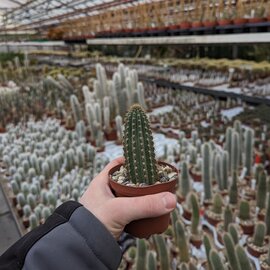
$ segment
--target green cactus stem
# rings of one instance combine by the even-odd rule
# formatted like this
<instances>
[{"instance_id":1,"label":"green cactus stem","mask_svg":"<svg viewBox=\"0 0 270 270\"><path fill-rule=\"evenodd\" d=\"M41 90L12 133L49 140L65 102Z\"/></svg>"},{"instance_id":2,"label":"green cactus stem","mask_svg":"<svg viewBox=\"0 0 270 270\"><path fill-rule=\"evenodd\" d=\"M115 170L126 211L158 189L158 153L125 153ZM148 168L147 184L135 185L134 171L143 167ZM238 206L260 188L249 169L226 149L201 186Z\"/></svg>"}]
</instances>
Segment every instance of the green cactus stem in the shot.
<instances>
[{"instance_id":1,"label":"green cactus stem","mask_svg":"<svg viewBox=\"0 0 270 270\"><path fill-rule=\"evenodd\" d=\"M203 239L203 243L205 248L206 256L209 268L209 270L211 270L211 263L210 256L210 252L212 248L212 244L208 235L206 234L204 234Z\"/></svg>"},{"instance_id":2,"label":"green cactus stem","mask_svg":"<svg viewBox=\"0 0 270 270\"><path fill-rule=\"evenodd\" d=\"M157 265L156 258L153 251L149 251L147 255L147 270L157 270Z\"/></svg>"},{"instance_id":3,"label":"green cactus stem","mask_svg":"<svg viewBox=\"0 0 270 270\"><path fill-rule=\"evenodd\" d=\"M215 160L215 177L217 181L219 190L221 191L224 190L223 182L222 167L222 158L220 154L217 154Z\"/></svg>"},{"instance_id":4,"label":"green cactus stem","mask_svg":"<svg viewBox=\"0 0 270 270\"><path fill-rule=\"evenodd\" d=\"M264 209L265 207L267 191L267 181L266 176L267 178L265 171L262 171L259 175L259 180L257 188L256 199L256 206L260 209Z\"/></svg>"},{"instance_id":5,"label":"green cactus stem","mask_svg":"<svg viewBox=\"0 0 270 270\"><path fill-rule=\"evenodd\" d=\"M195 235L197 235L199 234L199 230L200 216L200 210L199 206L198 199L195 193L190 193L189 198L189 202L192 208L191 228L191 233Z\"/></svg>"},{"instance_id":6,"label":"green cactus stem","mask_svg":"<svg viewBox=\"0 0 270 270\"><path fill-rule=\"evenodd\" d=\"M226 251L226 253L231 269L236 270L240 270L240 266L238 261L236 255L234 248L235 243L234 242L230 234L229 233L225 233L223 237L223 240Z\"/></svg>"},{"instance_id":7,"label":"green cactus stem","mask_svg":"<svg viewBox=\"0 0 270 270\"><path fill-rule=\"evenodd\" d=\"M202 153L203 158L202 165L202 177L204 188L205 198L206 200L210 200L212 197L212 181L210 172L211 158L211 149L209 143L205 143L203 146Z\"/></svg>"},{"instance_id":8,"label":"green cactus stem","mask_svg":"<svg viewBox=\"0 0 270 270\"><path fill-rule=\"evenodd\" d=\"M154 147L153 139L148 120L146 115L142 108L138 105L133 105L129 111L126 116L124 134L124 141L123 139L124 148L125 164L128 174L130 181L136 184L137 183L142 182L151 185L158 181Z\"/></svg>"},{"instance_id":9,"label":"green cactus stem","mask_svg":"<svg viewBox=\"0 0 270 270\"><path fill-rule=\"evenodd\" d=\"M231 159L231 172L237 171L239 167L240 159L240 141L239 134L237 132L233 132L232 135L232 142Z\"/></svg>"},{"instance_id":10,"label":"green cactus stem","mask_svg":"<svg viewBox=\"0 0 270 270\"><path fill-rule=\"evenodd\" d=\"M225 141L225 148L224 146L225 150L229 153L229 159L231 162L232 156L232 137L233 129L230 127L229 126L226 130ZM229 163L229 170L231 170L231 163Z\"/></svg>"},{"instance_id":11,"label":"green cactus stem","mask_svg":"<svg viewBox=\"0 0 270 270\"><path fill-rule=\"evenodd\" d=\"M247 175L251 175L251 171L253 160L253 154L254 136L254 132L252 129L248 128L247 128L245 132L245 148L244 146L245 152L245 166L247 169Z\"/></svg>"},{"instance_id":12,"label":"green cactus stem","mask_svg":"<svg viewBox=\"0 0 270 270\"><path fill-rule=\"evenodd\" d=\"M189 252L188 244L185 233L184 226L182 222L183 221L178 220L176 223L177 240L177 244L179 252L180 262L189 262L190 257Z\"/></svg>"},{"instance_id":13,"label":"green cactus stem","mask_svg":"<svg viewBox=\"0 0 270 270\"><path fill-rule=\"evenodd\" d=\"M170 269L170 267L169 256L167 246L164 237L161 235L155 235L154 237L158 253L159 260L160 264L160 270L165 270Z\"/></svg>"},{"instance_id":14,"label":"green cactus stem","mask_svg":"<svg viewBox=\"0 0 270 270\"><path fill-rule=\"evenodd\" d=\"M238 176L236 171L234 171L232 177L232 181L229 192L229 203L235 205L237 204L238 200L238 186L237 184L238 180Z\"/></svg>"},{"instance_id":15,"label":"green cactus stem","mask_svg":"<svg viewBox=\"0 0 270 270\"><path fill-rule=\"evenodd\" d=\"M227 233L229 225L229 224L233 222L234 221L233 218L233 213L229 205L228 204L225 208L224 213L224 229Z\"/></svg>"},{"instance_id":16,"label":"green cactus stem","mask_svg":"<svg viewBox=\"0 0 270 270\"><path fill-rule=\"evenodd\" d=\"M217 192L214 196L213 201L212 211L216 214L222 214L222 210L223 204L222 196L218 193Z\"/></svg>"},{"instance_id":17,"label":"green cactus stem","mask_svg":"<svg viewBox=\"0 0 270 270\"><path fill-rule=\"evenodd\" d=\"M248 201L243 200L240 202L239 211L239 217L240 219L245 221L250 219L250 206Z\"/></svg>"},{"instance_id":18,"label":"green cactus stem","mask_svg":"<svg viewBox=\"0 0 270 270\"><path fill-rule=\"evenodd\" d=\"M258 222L255 227L255 231L253 237L253 241L254 245L256 245L258 247L262 247L264 245L264 241L266 233L266 226L264 222Z\"/></svg>"},{"instance_id":19,"label":"green cactus stem","mask_svg":"<svg viewBox=\"0 0 270 270\"><path fill-rule=\"evenodd\" d=\"M228 178L229 164L228 166L229 162L229 155L227 151L224 151L222 157L222 175L223 187L224 189L228 189Z\"/></svg>"},{"instance_id":20,"label":"green cactus stem","mask_svg":"<svg viewBox=\"0 0 270 270\"><path fill-rule=\"evenodd\" d=\"M74 119L76 123L80 121L81 119L82 121L81 106L76 96L74 95L73 94L70 98L70 101L73 114Z\"/></svg>"},{"instance_id":21,"label":"green cactus stem","mask_svg":"<svg viewBox=\"0 0 270 270\"><path fill-rule=\"evenodd\" d=\"M185 198L189 192L190 190L190 177L188 169L188 165L186 161L185 160L182 164L181 175L181 179L180 183L181 189L180 191L182 196Z\"/></svg>"},{"instance_id":22,"label":"green cactus stem","mask_svg":"<svg viewBox=\"0 0 270 270\"><path fill-rule=\"evenodd\" d=\"M239 240L238 232L235 224L231 223L232 224L229 224L228 228L228 232L232 238L234 243L237 244L238 244Z\"/></svg>"},{"instance_id":23,"label":"green cactus stem","mask_svg":"<svg viewBox=\"0 0 270 270\"><path fill-rule=\"evenodd\" d=\"M224 263L222 262L220 257L217 251L215 250L211 250L210 254L209 258L210 257L211 266L212 270L225 270L224 265Z\"/></svg>"},{"instance_id":24,"label":"green cactus stem","mask_svg":"<svg viewBox=\"0 0 270 270\"><path fill-rule=\"evenodd\" d=\"M235 249L236 255L240 265L240 270L252 270L251 264L249 259L243 247L239 245L237 245Z\"/></svg>"},{"instance_id":25,"label":"green cactus stem","mask_svg":"<svg viewBox=\"0 0 270 270\"><path fill-rule=\"evenodd\" d=\"M265 217L266 231L267 235L270 235L270 193L268 193L267 198L267 203Z\"/></svg>"},{"instance_id":26,"label":"green cactus stem","mask_svg":"<svg viewBox=\"0 0 270 270\"><path fill-rule=\"evenodd\" d=\"M146 258L147 248L146 241L143 239L137 239L137 255L135 265L135 269L138 270L146 270Z\"/></svg>"}]
</instances>

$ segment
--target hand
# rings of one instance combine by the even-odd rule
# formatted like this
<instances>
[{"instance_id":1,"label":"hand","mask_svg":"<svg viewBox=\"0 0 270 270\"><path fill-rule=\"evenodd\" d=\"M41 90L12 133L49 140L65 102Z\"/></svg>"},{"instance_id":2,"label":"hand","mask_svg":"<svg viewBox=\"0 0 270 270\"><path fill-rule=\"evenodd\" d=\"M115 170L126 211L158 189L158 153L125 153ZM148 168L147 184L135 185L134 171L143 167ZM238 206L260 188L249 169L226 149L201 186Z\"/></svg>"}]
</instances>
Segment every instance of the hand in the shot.
<instances>
[{"instance_id":1,"label":"hand","mask_svg":"<svg viewBox=\"0 0 270 270\"><path fill-rule=\"evenodd\" d=\"M123 164L125 158L121 157L112 161L104 168L102 172L94 178L80 200L80 203L100 220L116 239L118 239L125 226L132 221L138 219L156 217L169 213L176 207L176 199L175 195L169 192L164 192L152 195L128 198L129 197L115 197L112 193L108 183L109 183L108 173L111 168L119 164Z\"/></svg>"}]
</instances>

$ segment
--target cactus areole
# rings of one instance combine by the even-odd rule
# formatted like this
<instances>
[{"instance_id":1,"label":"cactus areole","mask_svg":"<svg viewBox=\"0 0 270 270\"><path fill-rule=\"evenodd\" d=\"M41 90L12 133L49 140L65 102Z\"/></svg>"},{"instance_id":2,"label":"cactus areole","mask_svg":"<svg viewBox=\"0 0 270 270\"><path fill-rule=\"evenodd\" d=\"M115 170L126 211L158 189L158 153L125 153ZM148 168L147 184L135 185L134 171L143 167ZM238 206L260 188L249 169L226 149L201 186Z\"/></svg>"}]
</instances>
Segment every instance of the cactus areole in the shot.
<instances>
[{"instance_id":1,"label":"cactus areole","mask_svg":"<svg viewBox=\"0 0 270 270\"><path fill-rule=\"evenodd\" d=\"M146 114L140 105L133 105L130 110L126 115L123 141L124 149L125 164L121 164L114 167L109 171L109 184L114 194L118 197L134 197L163 192L165 191L174 192L178 177L178 172L176 168L164 162L157 162L155 159L155 152L152 133L150 127ZM161 233L166 230L169 223L170 214L159 217L142 219L134 221L126 226L125 231L128 232L134 236L141 238L148 237L152 234ZM120 178L125 180L120 180Z\"/></svg>"}]
</instances>

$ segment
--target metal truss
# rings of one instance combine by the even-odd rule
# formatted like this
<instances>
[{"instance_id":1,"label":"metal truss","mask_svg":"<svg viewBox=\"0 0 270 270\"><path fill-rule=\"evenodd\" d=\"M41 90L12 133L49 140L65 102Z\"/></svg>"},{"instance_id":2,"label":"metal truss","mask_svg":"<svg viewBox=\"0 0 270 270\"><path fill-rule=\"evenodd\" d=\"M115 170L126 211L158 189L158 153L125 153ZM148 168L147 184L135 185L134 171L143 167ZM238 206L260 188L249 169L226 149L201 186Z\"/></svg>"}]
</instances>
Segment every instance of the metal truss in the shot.
<instances>
[{"instance_id":1,"label":"metal truss","mask_svg":"<svg viewBox=\"0 0 270 270\"><path fill-rule=\"evenodd\" d=\"M109 8L117 8L136 3L142 1L126 0L120 0L116 1L108 0L6 0L14 3L18 2L13 8L4 12L3 17L4 24L2 23L4 30L26 30L37 29L39 30L46 27L56 25L63 21L82 17L91 15L91 14L99 12ZM0 3L0 9L1 7L1 1Z\"/></svg>"}]
</instances>

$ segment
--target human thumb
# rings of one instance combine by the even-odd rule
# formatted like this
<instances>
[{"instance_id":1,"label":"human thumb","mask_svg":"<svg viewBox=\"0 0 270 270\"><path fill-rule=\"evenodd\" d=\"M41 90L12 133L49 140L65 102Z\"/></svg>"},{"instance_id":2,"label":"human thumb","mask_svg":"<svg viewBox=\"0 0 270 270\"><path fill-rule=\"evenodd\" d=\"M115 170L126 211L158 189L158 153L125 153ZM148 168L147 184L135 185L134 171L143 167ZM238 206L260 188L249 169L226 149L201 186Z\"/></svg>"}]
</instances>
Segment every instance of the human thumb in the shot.
<instances>
[{"instance_id":1,"label":"human thumb","mask_svg":"<svg viewBox=\"0 0 270 270\"><path fill-rule=\"evenodd\" d=\"M172 211L176 206L176 196L169 192L164 192L156 194L136 197L120 197L116 198L111 206L111 213L114 213L115 219L121 221L122 224L125 225L131 222L131 221L146 218L156 217L164 215Z\"/></svg>"}]
</instances>

